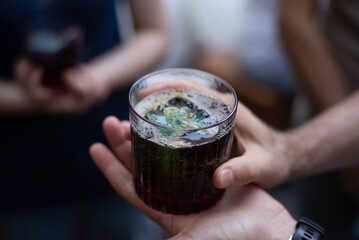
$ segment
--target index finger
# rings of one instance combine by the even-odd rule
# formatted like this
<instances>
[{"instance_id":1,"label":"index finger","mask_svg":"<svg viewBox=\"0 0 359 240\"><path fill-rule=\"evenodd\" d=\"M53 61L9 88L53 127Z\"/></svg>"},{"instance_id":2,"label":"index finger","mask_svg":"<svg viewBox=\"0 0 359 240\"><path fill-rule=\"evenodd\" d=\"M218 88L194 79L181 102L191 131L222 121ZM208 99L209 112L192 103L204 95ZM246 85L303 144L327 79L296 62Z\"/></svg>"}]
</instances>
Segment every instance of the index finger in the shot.
<instances>
[{"instance_id":1,"label":"index finger","mask_svg":"<svg viewBox=\"0 0 359 240\"><path fill-rule=\"evenodd\" d=\"M142 89L138 91L138 95L140 99L142 99L151 94L165 89L176 89L180 88L191 89L195 90L199 92L204 92L222 100L225 104L229 105L233 104L233 99L234 101L232 94L228 93L222 93L214 89L208 87L200 83L190 79L181 79L177 80L163 82L159 82L154 84L147 88Z\"/></svg>"},{"instance_id":2,"label":"index finger","mask_svg":"<svg viewBox=\"0 0 359 240\"><path fill-rule=\"evenodd\" d=\"M131 139L129 138L130 132L130 126L129 122L125 121L119 121L115 116L109 116L104 120L103 124L103 128L107 139L111 147L119 159L130 172L132 172L133 166L132 162L131 143Z\"/></svg>"},{"instance_id":3,"label":"index finger","mask_svg":"<svg viewBox=\"0 0 359 240\"><path fill-rule=\"evenodd\" d=\"M132 174L125 167L121 162L117 160L115 156L107 147L100 143L94 143L90 148L90 154L96 164L100 170L104 175L111 185L116 191L120 195L133 206L144 213L150 218L164 228L169 232L173 233L173 227L171 224L174 218L181 219L187 218L188 220L194 216L175 216L167 214L162 213L153 209L144 203L138 196L135 190Z\"/></svg>"}]
</instances>

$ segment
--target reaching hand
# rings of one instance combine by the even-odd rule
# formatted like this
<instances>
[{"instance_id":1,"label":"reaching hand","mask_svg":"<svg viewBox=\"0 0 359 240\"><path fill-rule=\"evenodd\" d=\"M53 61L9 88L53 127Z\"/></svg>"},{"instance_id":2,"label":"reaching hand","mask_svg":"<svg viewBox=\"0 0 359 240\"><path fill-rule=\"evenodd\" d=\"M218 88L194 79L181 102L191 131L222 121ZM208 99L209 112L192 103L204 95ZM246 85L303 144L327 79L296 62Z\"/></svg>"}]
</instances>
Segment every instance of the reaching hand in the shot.
<instances>
[{"instance_id":1,"label":"reaching hand","mask_svg":"<svg viewBox=\"0 0 359 240\"><path fill-rule=\"evenodd\" d=\"M263 186L274 186L289 179L291 171L292 163L295 155L290 153L292 144L289 138L283 133L277 132L266 125L250 112L246 107L239 103L236 117L235 128L235 136L237 147L242 155L233 158L226 162L216 169L213 178L215 186L219 188L226 188L232 186L241 186L250 183L254 183Z\"/></svg>"},{"instance_id":2,"label":"reaching hand","mask_svg":"<svg viewBox=\"0 0 359 240\"><path fill-rule=\"evenodd\" d=\"M289 179L291 174L296 155L292 151L294 145L291 140L286 134L278 132L270 128L261 121L255 116L243 105L239 101L236 117L234 131L235 131L236 147L239 156L233 158L226 162L216 169L213 178L215 186L219 188L226 188L232 186L241 186L250 183L254 183L263 186L274 186ZM229 94L223 94L191 80L176 80L178 81L161 82L139 91L140 99L154 92L167 88L191 88L200 91L205 91L219 98L225 103L230 105L231 99Z\"/></svg>"},{"instance_id":3,"label":"reaching hand","mask_svg":"<svg viewBox=\"0 0 359 240\"><path fill-rule=\"evenodd\" d=\"M95 162L117 192L125 199L135 207L143 212L174 236L172 239L240 239L244 240L249 239L288 239L290 235L294 230L295 222L283 206L262 190L252 185L228 188L219 203L207 211L196 214L184 216L180 216L165 214L156 211L144 204L136 194L134 187L132 172L132 160L129 122L121 122L114 117L108 117L103 124L104 130L113 152L101 143L94 144L90 149L90 153Z\"/></svg>"},{"instance_id":4,"label":"reaching hand","mask_svg":"<svg viewBox=\"0 0 359 240\"><path fill-rule=\"evenodd\" d=\"M37 104L42 104L46 102L51 98L53 94L51 90L43 85L42 82L43 74L43 70L39 67L33 64L29 59L25 58L20 58L15 65L15 76L18 84L26 91L28 95L33 101L39 103Z\"/></svg>"}]
</instances>

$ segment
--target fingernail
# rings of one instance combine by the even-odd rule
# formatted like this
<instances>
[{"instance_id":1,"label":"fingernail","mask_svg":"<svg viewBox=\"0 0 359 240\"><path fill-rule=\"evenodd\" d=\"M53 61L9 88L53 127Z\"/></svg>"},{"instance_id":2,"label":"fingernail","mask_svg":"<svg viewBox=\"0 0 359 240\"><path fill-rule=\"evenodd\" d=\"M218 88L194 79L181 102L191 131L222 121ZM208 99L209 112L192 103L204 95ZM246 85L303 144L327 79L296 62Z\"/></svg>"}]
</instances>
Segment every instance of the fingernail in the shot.
<instances>
[{"instance_id":1,"label":"fingernail","mask_svg":"<svg viewBox=\"0 0 359 240\"><path fill-rule=\"evenodd\" d=\"M227 187L231 185L233 181L233 175L231 169L227 168L226 168L221 171L221 183L222 187Z\"/></svg>"}]
</instances>

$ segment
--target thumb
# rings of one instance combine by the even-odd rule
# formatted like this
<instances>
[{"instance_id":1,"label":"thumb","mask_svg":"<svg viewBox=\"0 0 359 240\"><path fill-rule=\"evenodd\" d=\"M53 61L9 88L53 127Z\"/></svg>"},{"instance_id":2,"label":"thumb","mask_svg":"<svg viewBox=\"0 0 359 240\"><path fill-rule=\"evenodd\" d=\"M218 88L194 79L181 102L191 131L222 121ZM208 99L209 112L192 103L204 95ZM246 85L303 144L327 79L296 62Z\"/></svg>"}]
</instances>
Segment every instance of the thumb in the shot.
<instances>
[{"instance_id":1,"label":"thumb","mask_svg":"<svg viewBox=\"0 0 359 240\"><path fill-rule=\"evenodd\" d=\"M221 189L236 185L237 186L241 186L253 182L255 179L255 165L250 161L246 155L242 155L242 156L231 159L218 167L215 171L213 177L213 182L216 187Z\"/></svg>"}]
</instances>

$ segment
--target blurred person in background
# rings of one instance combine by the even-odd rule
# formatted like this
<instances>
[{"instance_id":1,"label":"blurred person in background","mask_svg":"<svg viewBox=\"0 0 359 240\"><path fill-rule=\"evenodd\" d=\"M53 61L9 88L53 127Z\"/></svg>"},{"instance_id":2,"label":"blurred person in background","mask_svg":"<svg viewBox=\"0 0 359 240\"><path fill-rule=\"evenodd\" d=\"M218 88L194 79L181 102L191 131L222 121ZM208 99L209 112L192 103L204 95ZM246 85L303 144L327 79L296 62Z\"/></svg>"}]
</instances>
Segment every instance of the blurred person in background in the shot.
<instances>
[{"instance_id":1,"label":"blurred person in background","mask_svg":"<svg viewBox=\"0 0 359 240\"><path fill-rule=\"evenodd\" d=\"M339 102L352 92L358 89L359 83L358 59L359 55L359 40L358 36L359 24L359 18L357 13L359 9L359 3L355 1L340 0L324 1L327 5L327 14L322 14L320 10L323 1L315 0L296 1L292 0L281 0L280 5L280 26L282 38L297 76L299 86L310 100L312 116ZM327 238L336 239L340 238L351 239L350 236L345 235L351 228L356 234L355 240L359 237L359 218L355 221L359 199L359 189L358 166L346 170L342 170L335 174L331 174L318 178L311 179L306 186L306 194L304 198L305 212L316 218L329 228L338 230ZM324 209L311 208L313 202L321 205ZM323 190L318 193L318 187ZM352 121L349 117L346 121Z\"/></svg>"},{"instance_id":2,"label":"blurred person in background","mask_svg":"<svg viewBox=\"0 0 359 240\"><path fill-rule=\"evenodd\" d=\"M351 13L347 8L356 7L346 1L339 3L340 1L331 1L325 14L321 13L320 3L324 1L314 0L308 0L299 2L298 1L281 1L280 10L280 28L282 38L289 55L295 71L298 76L298 83L309 98L312 107L312 111L317 113L343 99L359 85L356 83L354 64L352 59L354 54L351 42L354 41L356 35L352 33L355 23L351 27L349 24L355 22Z\"/></svg>"},{"instance_id":3,"label":"blurred person in background","mask_svg":"<svg viewBox=\"0 0 359 240\"><path fill-rule=\"evenodd\" d=\"M283 49L279 35L278 21L278 0L256 0L232 1L228 0L220 2L210 1L214 6L211 11L204 7L199 11L199 23L195 28L198 32L194 37L198 40L200 49L196 62L198 68L215 74L226 80L236 89L239 99L263 120L274 127L282 129L288 128L291 123L291 111L292 101L296 95L296 89L295 80L285 52ZM222 16L220 21L217 17Z\"/></svg>"},{"instance_id":4,"label":"blurred person in background","mask_svg":"<svg viewBox=\"0 0 359 240\"><path fill-rule=\"evenodd\" d=\"M5 0L0 3L0 171L0 239L133 239L136 234L134 223L138 224L137 212L115 195L90 159L88 152L89 145L94 141L105 140L101 128L102 119L108 115L114 115L122 119L128 119L127 95L129 86L136 78L152 67L164 56L168 43L168 31L164 14L160 0L152 0L146 1L130 0L129 5L132 13L135 32L134 36L126 41L120 34L118 24L118 10L128 1L60 1L56 0L10 1ZM51 82L45 68L31 57L26 47L26 40L34 27L48 31L37 39L35 45L42 50L52 53L64 44L55 34L58 29L79 29L80 33L82 53L78 64L73 64L54 76L59 78L60 84L45 84L45 80ZM45 58L44 64L61 65L65 60L55 61ZM45 57L43 52L35 56Z\"/></svg>"},{"instance_id":5,"label":"blurred person in background","mask_svg":"<svg viewBox=\"0 0 359 240\"><path fill-rule=\"evenodd\" d=\"M284 129L291 125L296 125L307 120L313 112L318 112L342 99L350 92L355 89L355 77L348 81L345 76L355 76L357 70L355 59L356 55L356 18L355 13L356 3L345 1L318 1L313 0L303 1L264 1L260 0L248 1L202 1L183 1L184 17L189 29L188 39L192 39L194 43L193 52L198 54L196 67L220 76L236 88L239 98L262 119L274 127ZM310 212L309 216L320 217L326 227L338 230L331 235L334 239L344 232L348 235L348 230L353 222L353 202L340 188L338 181L331 176L325 178L320 177L301 182L292 195L296 196L292 202L299 201L306 213ZM317 193L316 203L326 206L327 212L333 210L333 205L337 215L343 216L340 226L333 227L337 222L333 214L329 218L325 211L308 209L309 203L315 197L310 197L312 193ZM351 181L349 177L358 175L355 170L348 170L340 177L347 179L345 183L353 183L344 187L354 194L357 189L356 181ZM293 96L297 105L297 98L303 98L304 94L304 100L309 99L312 111L302 113L301 106L296 105L292 111L291 104ZM317 184L317 180L327 182L325 185ZM298 198L298 193L305 193L305 197ZM320 185L322 190L318 191Z\"/></svg>"},{"instance_id":6,"label":"blurred person in background","mask_svg":"<svg viewBox=\"0 0 359 240\"><path fill-rule=\"evenodd\" d=\"M181 1L188 34L188 39L192 39L193 66L221 77L228 82L235 88L238 98L258 116L272 127L284 129L301 121L303 114L295 109L293 115L299 115L301 120L294 119L296 123L292 120L292 103L298 94L294 76L286 54L282 46L279 34L278 17L278 7L279 1L273 0L245 0L241 1L231 0L218 1L214 0L203 0L189 1ZM301 216L302 205L299 198L301 190L301 180L289 183L285 183L270 190L270 194L285 205L295 218ZM294 109L298 107L295 103Z\"/></svg>"}]
</instances>

